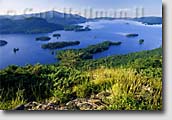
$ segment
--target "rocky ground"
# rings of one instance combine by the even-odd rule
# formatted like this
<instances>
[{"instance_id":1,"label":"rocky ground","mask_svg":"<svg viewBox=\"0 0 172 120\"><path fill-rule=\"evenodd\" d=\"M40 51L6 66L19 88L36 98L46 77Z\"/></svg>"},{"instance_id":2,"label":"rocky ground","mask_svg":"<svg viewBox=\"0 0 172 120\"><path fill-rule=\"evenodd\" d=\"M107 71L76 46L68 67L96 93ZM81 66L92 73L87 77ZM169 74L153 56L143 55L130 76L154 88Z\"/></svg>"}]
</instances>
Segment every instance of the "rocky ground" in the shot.
<instances>
[{"instance_id":1,"label":"rocky ground","mask_svg":"<svg viewBox=\"0 0 172 120\"><path fill-rule=\"evenodd\" d=\"M93 96L90 98L78 98L68 102L64 104L60 104L57 102L49 102L51 101L42 103L35 102L33 101L28 103L24 105L20 105L15 108L14 110L105 110L107 105L104 101L103 99L104 99L110 96L110 93L108 92L102 92L98 94L94 96Z\"/></svg>"}]
</instances>

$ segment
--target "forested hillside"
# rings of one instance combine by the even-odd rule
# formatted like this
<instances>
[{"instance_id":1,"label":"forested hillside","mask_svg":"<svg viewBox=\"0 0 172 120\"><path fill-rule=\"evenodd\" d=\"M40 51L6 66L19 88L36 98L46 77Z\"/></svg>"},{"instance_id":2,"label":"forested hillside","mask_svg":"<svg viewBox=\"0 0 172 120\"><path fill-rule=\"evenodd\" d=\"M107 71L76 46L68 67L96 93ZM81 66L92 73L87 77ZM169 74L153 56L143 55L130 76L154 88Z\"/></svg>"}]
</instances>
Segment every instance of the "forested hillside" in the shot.
<instances>
[{"instance_id":1,"label":"forested hillside","mask_svg":"<svg viewBox=\"0 0 172 120\"><path fill-rule=\"evenodd\" d=\"M19 109L34 110L44 110L42 109L51 110L119 110L162 110L162 47L154 50L134 53L129 54L125 55L113 56L99 59L95 60L86 60L77 58L77 54L66 53L66 57L61 58L61 62L56 64L48 65L44 65L38 64L33 66L29 65L22 67L14 66L10 66L0 71L0 82L1 86L0 93L1 94L0 101L0 109L13 109L19 105L23 105L23 107ZM27 107L26 103L30 103L31 107ZM36 103L40 103L41 106L35 105ZM34 101L36 101L33 106Z\"/></svg>"}]
</instances>

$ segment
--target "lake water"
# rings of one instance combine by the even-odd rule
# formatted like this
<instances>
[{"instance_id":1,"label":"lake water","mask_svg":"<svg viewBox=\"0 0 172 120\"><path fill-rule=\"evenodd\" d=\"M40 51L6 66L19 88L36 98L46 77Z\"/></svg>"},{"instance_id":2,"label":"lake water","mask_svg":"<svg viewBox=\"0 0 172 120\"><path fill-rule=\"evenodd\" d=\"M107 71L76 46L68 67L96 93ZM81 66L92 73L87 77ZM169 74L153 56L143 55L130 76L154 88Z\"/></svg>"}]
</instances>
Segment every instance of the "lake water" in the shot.
<instances>
[{"instance_id":1,"label":"lake water","mask_svg":"<svg viewBox=\"0 0 172 120\"><path fill-rule=\"evenodd\" d=\"M72 46L64 48L63 49L76 48L82 48L108 40L113 41L120 41L123 43L119 46L111 46L109 50L94 55L95 59L112 55L126 54L128 53L146 50L149 50L157 48L161 46L162 44L162 25L145 25L141 23L133 21L123 20L115 20L111 21L107 20L99 20L101 21L94 22L90 22L82 24L83 25L90 25L90 26L92 30L90 31L81 32L65 31L56 31L52 33L42 34L27 35L25 34L16 34L0 35L0 40L4 40L8 42L7 46L0 47L0 69L2 69L8 66L9 65L20 65L22 66L26 64L34 64L38 63L45 64L49 64L57 62L55 55L52 55L52 51L50 50L45 50L41 48L41 45L45 43L51 42L64 41L76 41L76 40L81 42L80 45L76 46ZM49 41L44 42L42 41L36 41L35 38L41 36L49 36L53 38ZM128 33L137 33L140 35L137 37L128 38L124 35ZM60 33L61 35L62 36L58 39L51 36L55 33ZM144 39L145 41L141 46L139 43L139 39ZM19 51L16 53L13 52L13 48L19 48ZM61 49L57 49L57 50L61 50ZM128 24L125 23L130 23Z\"/></svg>"}]
</instances>

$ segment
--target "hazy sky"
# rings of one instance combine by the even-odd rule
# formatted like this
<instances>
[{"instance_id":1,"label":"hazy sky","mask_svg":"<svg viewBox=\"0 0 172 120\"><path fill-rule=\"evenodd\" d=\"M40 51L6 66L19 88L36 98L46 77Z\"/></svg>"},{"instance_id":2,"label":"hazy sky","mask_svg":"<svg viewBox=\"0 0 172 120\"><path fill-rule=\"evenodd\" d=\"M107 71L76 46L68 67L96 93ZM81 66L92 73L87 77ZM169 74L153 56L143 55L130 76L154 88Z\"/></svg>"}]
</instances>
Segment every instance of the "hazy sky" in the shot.
<instances>
[{"instance_id":1,"label":"hazy sky","mask_svg":"<svg viewBox=\"0 0 172 120\"><path fill-rule=\"evenodd\" d=\"M25 9L28 8L32 8L32 12L38 12L51 10L54 8L57 10L62 12L63 8L72 8L73 11L71 12L78 11L83 11L83 9L93 8L95 10L108 10L106 11L113 9L113 10L126 9L130 9L130 11L134 11L135 9L136 8L143 7L145 12L145 16L162 16L162 1L160 0L0 0L0 14L4 14L7 13L8 10L12 10L16 12L18 14L22 14Z\"/></svg>"}]
</instances>

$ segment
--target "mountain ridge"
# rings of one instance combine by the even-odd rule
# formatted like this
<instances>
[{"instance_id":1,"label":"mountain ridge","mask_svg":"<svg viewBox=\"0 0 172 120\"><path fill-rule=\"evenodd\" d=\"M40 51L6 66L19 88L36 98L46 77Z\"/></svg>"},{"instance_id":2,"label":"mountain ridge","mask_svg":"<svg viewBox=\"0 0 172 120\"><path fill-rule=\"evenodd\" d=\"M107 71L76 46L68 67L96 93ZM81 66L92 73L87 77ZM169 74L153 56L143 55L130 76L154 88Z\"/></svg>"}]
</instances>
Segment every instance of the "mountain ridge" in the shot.
<instances>
[{"instance_id":1,"label":"mountain ridge","mask_svg":"<svg viewBox=\"0 0 172 120\"><path fill-rule=\"evenodd\" d=\"M86 22L86 18L83 17L76 14L71 14L63 13L55 11L48 11L44 12L36 13L29 14L15 15L11 16L13 15L0 15L0 19L5 18L11 19L14 20L26 19L27 18L33 17L45 19L48 21L46 22L52 23L66 25L75 24L82 23Z\"/></svg>"},{"instance_id":2,"label":"mountain ridge","mask_svg":"<svg viewBox=\"0 0 172 120\"><path fill-rule=\"evenodd\" d=\"M0 16L0 34L4 34L19 33L33 34L34 33L45 33L52 32L58 30L64 30L65 26L69 26L75 24L83 23L86 22L86 18L82 17L78 15L69 14L52 11L48 11L46 12L38 13L23 15L13 15L15 16L6 15Z\"/></svg>"},{"instance_id":3,"label":"mountain ridge","mask_svg":"<svg viewBox=\"0 0 172 120\"><path fill-rule=\"evenodd\" d=\"M72 14L62 13L55 11L45 11L47 12L35 13L31 14L15 15L14 16L8 15L0 15L0 34L4 34L21 33L30 34L43 33L47 33L52 32L58 30L64 30L66 26L69 26L78 24L90 21L100 20L105 19L109 20L124 19L126 18L111 18L109 17L103 18L96 18L92 19L88 18L88 19L76 14ZM131 18L127 18L126 19L127 20L131 20L141 22L144 24L152 25L157 24L162 24L162 17L148 16L150 17Z\"/></svg>"},{"instance_id":4,"label":"mountain ridge","mask_svg":"<svg viewBox=\"0 0 172 120\"><path fill-rule=\"evenodd\" d=\"M27 34L42 33L46 33L51 32L57 30L63 30L64 26L59 24L48 23L45 19L39 18L29 18L17 20L12 20L8 18L3 18L5 19L0 19L0 34L8 34L23 33Z\"/></svg>"}]
</instances>

